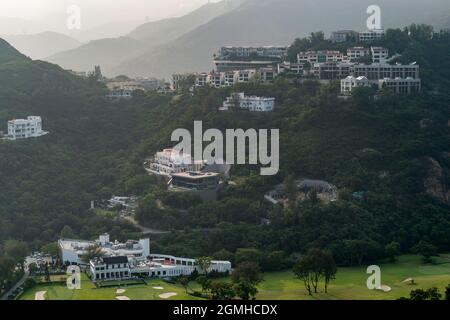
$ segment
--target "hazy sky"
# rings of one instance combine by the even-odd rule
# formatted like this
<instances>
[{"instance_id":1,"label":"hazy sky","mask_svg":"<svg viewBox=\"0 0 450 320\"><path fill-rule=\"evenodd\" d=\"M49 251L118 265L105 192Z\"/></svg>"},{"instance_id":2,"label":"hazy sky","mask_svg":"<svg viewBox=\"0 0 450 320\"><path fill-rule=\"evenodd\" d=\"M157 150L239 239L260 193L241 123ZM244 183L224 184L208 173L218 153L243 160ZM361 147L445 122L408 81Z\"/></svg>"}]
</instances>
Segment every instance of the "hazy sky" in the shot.
<instances>
[{"instance_id":1,"label":"hazy sky","mask_svg":"<svg viewBox=\"0 0 450 320\"><path fill-rule=\"evenodd\" d=\"M150 20L155 20L167 17L182 15L208 2L208 0L0 0L0 17L11 17L22 18L31 20L48 21L49 25L54 24L56 19L64 19L68 6L73 5L77 5L81 8L83 21L89 26L99 25L107 22L116 21L144 20L147 18ZM211 0L211 2L216 2L219 0Z\"/></svg>"}]
</instances>

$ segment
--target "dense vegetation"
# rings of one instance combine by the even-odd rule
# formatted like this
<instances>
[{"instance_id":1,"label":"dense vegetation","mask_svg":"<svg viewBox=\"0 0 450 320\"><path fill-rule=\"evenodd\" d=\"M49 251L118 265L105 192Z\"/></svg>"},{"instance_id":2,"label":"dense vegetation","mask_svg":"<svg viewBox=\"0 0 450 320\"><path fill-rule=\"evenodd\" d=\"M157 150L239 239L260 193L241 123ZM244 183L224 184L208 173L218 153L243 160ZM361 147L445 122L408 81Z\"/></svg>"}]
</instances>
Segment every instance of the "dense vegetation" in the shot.
<instances>
[{"instance_id":1,"label":"dense vegetation","mask_svg":"<svg viewBox=\"0 0 450 320\"><path fill-rule=\"evenodd\" d=\"M0 123L5 128L7 119L35 114L42 116L49 135L38 139L12 142L0 141L0 245L10 238L26 242L31 249L38 249L61 236L91 238L106 231L119 240L138 236L136 227L120 220L99 216L88 210L90 200L133 194L142 197L137 219L144 225L173 231L153 237L152 251L191 256L207 255L240 263L250 260L258 262L264 271L286 268L294 265L298 255L313 248L330 249L339 265L358 265L410 251L427 252L448 250L450 243L449 202L425 192L424 181L429 175L431 158L438 162L443 172L437 182L446 188L449 184L449 106L450 66L448 59L450 34L429 36L427 26L414 26L409 29L388 31L387 38L379 43L402 55L399 59L408 62L417 61L421 66L424 91L418 96L401 97L383 91L376 99L364 89L356 93L353 99L345 101L337 98L339 83L322 86L312 80L300 83L292 77L280 77L271 86L255 82L231 89L206 88L177 96L139 93L130 101L112 102L104 99L105 88L93 78L83 79L75 77L56 66L23 57L5 43L0 43ZM234 184L224 189L217 202L203 203L189 196L168 194L163 184L146 174L142 166L144 159L163 147L171 147L170 134L176 128L192 128L194 120L203 120L203 128L280 128L281 172L275 177L261 177L257 167L235 166L232 171ZM263 194L290 176L324 179L340 187L340 200L329 204L320 203L313 197L304 202L292 203L287 207L273 206L263 200ZM216 110L232 89L277 98L276 110L273 114L225 113ZM300 50L333 46L319 34L293 43L291 55ZM353 197L352 192L364 192L362 199ZM428 126L419 126L422 119L428 119ZM261 224L261 219L270 219L270 225ZM0 255L7 255L2 245Z\"/></svg>"}]
</instances>

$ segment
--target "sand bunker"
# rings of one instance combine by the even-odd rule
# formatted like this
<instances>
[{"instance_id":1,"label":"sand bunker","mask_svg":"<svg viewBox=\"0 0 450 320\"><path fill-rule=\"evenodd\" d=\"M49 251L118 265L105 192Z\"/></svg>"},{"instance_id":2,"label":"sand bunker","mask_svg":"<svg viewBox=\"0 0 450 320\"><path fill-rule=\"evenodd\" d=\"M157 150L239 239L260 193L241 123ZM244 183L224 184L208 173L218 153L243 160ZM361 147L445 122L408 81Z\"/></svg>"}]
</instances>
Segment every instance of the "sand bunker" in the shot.
<instances>
[{"instance_id":1,"label":"sand bunker","mask_svg":"<svg viewBox=\"0 0 450 320\"><path fill-rule=\"evenodd\" d=\"M124 289L117 289L116 294L121 294L125 293L126 290Z\"/></svg>"},{"instance_id":2,"label":"sand bunker","mask_svg":"<svg viewBox=\"0 0 450 320\"><path fill-rule=\"evenodd\" d=\"M157 287L152 287L153 289L158 290L164 290L164 288L160 286L155 286Z\"/></svg>"},{"instance_id":3,"label":"sand bunker","mask_svg":"<svg viewBox=\"0 0 450 320\"><path fill-rule=\"evenodd\" d=\"M128 297L124 296L117 296L116 299L119 300L125 301L130 300L132 300Z\"/></svg>"},{"instance_id":4,"label":"sand bunker","mask_svg":"<svg viewBox=\"0 0 450 320\"><path fill-rule=\"evenodd\" d=\"M386 285L382 285L380 289L380 290L384 292L388 292L392 291L391 287L390 287Z\"/></svg>"},{"instance_id":5,"label":"sand bunker","mask_svg":"<svg viewBox=\"0 0 450 320\"><path fill-rule=\"evenodd\" d=\"M177 293L170 292L168 293L164 293L159 295L160 298L163 299L168 299L174 296L177 296Z\"/></svg>"},{"instance_id":6,"label":"sand bunker","mask_svg":"<svg viewBox=\"0 0 450 320\"><path fill-rule=\"evenodd\" d=\"M45 297L46 291L38 291L40 292L36 292L35 295L35 300L45 300Z\"/></svg>"}]
</instances>

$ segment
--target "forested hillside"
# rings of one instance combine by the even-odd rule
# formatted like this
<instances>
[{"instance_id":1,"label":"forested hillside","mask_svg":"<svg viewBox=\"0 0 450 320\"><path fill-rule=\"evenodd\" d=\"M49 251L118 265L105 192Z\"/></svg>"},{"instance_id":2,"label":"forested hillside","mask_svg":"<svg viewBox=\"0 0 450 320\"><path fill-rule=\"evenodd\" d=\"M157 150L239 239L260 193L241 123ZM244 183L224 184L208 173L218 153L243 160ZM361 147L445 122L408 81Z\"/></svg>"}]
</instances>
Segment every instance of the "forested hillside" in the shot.
<instances>
[{"instance_id":1,"label":"forested hillside","mask_svg":"<svg viewBox=\"0 0 450 320\"><path fill-rule=\"evenodd\" d=\"M104 99L104 87L94 79L75 78L55 65L28 60L5 43L0 45L0 124L4 131L7 119L35 114L43 117L44 127L50 134L36 140L0 142L0 243L8 239L24 240L34 250L62 236L90 238L107 231L120 240L137 235L134 227L121 221L93 215L88 209L90 200L107 198L113 195L139 195L141 200L137 218L143 225L174 231L168 234L152 237L152 250L187 256L212 255L217 258L234 260L236 253L257 255L265 271L288 266L296 255L314 246L332 249L338 264L351 265L372 262L387 256L386 246L397 242L403 252L416 251L419 244L438 250L448 250L450 243L450 209L448 201L434 190L448 190L450 162L449 106L450 34L428 36L426 27L414 27L408 30L391 30L383 45L400 54L405 62L417 61L421 66L424 90L419 96L401 97L384 91L375 99L370 91L361 90L350 100L338 100L339 83L322 86L312 80L299 83L288 77L280 77L271 85L254 82L237 88L219 89L206 88L177 96L152 93L135 95L131 101L113 102ZM195 198L170 195L160 183L145 174L142 164L145 158L162 148L171 146L170 135L175 128L191 128L194 120L203 120L203 128L280 128L281 173L273 177L261 177L255 167L235 166L231 174L234 182L221 193L218 201L202 204ZM321 203L312 196L303 202L293 203L285 208L264 201L263 194L289 177L325 179L339 187L339 200L330 204ZM240 90L250 94L277 97L276 112L268 114L226 113L216 111L231 90ZM324 45L309 39L297 40L291 50ZM440 165L442 175L436 176L430 165ZM261 225L261 219L270 219L270 225ZM365 196L353 197L354 191Z\"/></svg>"}]
</instances>

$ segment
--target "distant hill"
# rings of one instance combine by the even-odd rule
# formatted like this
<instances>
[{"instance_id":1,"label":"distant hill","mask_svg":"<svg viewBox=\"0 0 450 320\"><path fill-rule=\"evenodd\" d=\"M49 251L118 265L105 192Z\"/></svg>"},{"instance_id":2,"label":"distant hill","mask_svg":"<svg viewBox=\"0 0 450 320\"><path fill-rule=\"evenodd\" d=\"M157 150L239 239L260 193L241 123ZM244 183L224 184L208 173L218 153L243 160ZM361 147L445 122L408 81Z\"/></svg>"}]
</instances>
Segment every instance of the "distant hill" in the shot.
<instances>
[{"instance_id":1,"label":"distant hill","mask_svg":"<svg viewBox=\"0 0 450 320\"><path fill-rule=\"evenodd\" d=\"M213 68L212 55L223 45L268 45L272 44L289 45L295 38L304 36L314 31L322 30L327 34L334 30L347 29L366 30L367 6L374 4L372 0L238 0L234 2L225 1L207 5L183 17L163 20L142 25L127 36L139 41L142 45L131 45L122 38L116 39L115 45L121 48L120 53L112 51L105 55L106 50L103 46L108 43L97 42L50 57L49 61L60 64L65 67L84 70L89 66L106 59L101 65L105 74L110 75L126 74L132 76L146 76L169 77L173 72L207 71ZM446 0L432 0L425 2L421 0L380 0L376 3L382 8L382 23L384 27L401 27L414 23L428 23L438 28L448 26L450 14L450 2Z\"/></svg>"},{"instance_id":2,"label":"distant hill","mask_svg":"<svg viewBox=\"0 0 450 320\"><path fill-rule=\"evenodd\" d=\"M100 63L105 74L110 75L113 68L119 65L124 61L131 60L160 45L168 43L204 24L221 15L235 8L245 0L232 0L216 3L209 3L194 11L184 16L175 18L164 19L159 21L146 23L138 27L125 37L110 39L103 39L92 41L74 50L71 50L47 57L48 61L59 64L65 68L81 71L92 69L93 64ZM83 33L77 36L78 39L84 39L91 36L89 33ZM118 28L114 24L110 28ZM100 27L97 31L102 32Z\"/></svg>"},{"instance_id":3,"label":"distant hill","mask_svg":"<svg viewBox=\"0 0 450 320\"><path fill-rule=\"evenodd\" d=\"M47 58L47 60L62 66L66 69L70 69L78 71L87 71L93 69L94 65L101 65L102 69L105 74L108 74L108 70L119 64L124 60L132 58L136 55L144 50L144 44L137 40L127 37L121 37L119 38L115 38L96 40L90 42L75 49L63 52L61 52Z\"/></svg>"},{"instance_id":4,"label":"distant hill","mask_svg":"<svg viewBox=\"0 0 450 320\"><path fill-rule=\"evenodd\" d=\"M229 13L218 17L173 41L163 46L149 50L140 56L124 63L113 70L114 74L144 75L151 74L158 76L170 76L173 72L196 71L206 71L212 68L212 55L223 45L269 45L273 44L290 45L295 38L304 36L314 31L321 30L328 34L335 30L349 28L363 31L366 27L366 8L374 1L368 0L344 0L340 1L316 0L247 0L241 6ZM383 26L388 27L402 27L414 22L432 24L439 28L442 24L436 25L436 17L450 11L450 2L445 0L433 0L426 2L415 0L381 0L377 2L382 9Z\"/></svg>"},{"instance_id":5,"label":"distant hill","mask_svg":"<svg viewBox=\"0 0 450 320\"><path fill-rule=\"evenodd\" d=\"M227 13L238 7L245 0L233 0L231 1L224 1L216 3L209 3L186 15L181 17L166 19L154 22L147 23L138 27L127 36L145 42L149 45L154 46L170 42L187 33L223 14Z\"/></svg>"},{"instance_id":6,"label":"distant hill","mask_svg":"<svg viewBox=\"0 0 450 320\"><path fill-rule=\"evenodd\" d=\"M18 61L27 60L28 60L28 58L20 53L20 52L3 39L0 38L0 65L6 64Z\"/></svg>"},{"instance_id":7,"label":"distant hill","mask_svg":"<svg viewBox=\"0 0 450 320\"><path fill-rule=\"evenodd\" d=\"M73 49L81 45L81 43L74 39L66 35L54 32L44 32L40 33L27 35L7 35L1 36L21 52L33 59L43 59L56 53Z\"/></svg>"},{"instance_id":8,"label":"distant hill","mask_svg":"<svg viewBox=\"0 0 450 320\"><path fill-rule=\"evenodd\" d=\"M80 33L76 34L74 33L72 36L81 42L87 42L100 39L111 38L116 38L120 37L125 36L134 29L138 26L142 24L142 21L119 21L105 24L85 30L83 29Z\"/></svg>"}]
</instances>

